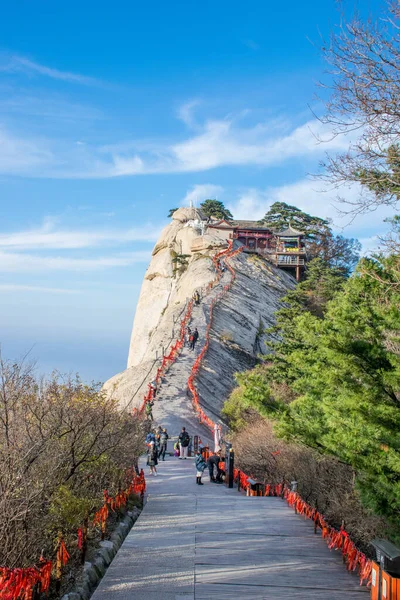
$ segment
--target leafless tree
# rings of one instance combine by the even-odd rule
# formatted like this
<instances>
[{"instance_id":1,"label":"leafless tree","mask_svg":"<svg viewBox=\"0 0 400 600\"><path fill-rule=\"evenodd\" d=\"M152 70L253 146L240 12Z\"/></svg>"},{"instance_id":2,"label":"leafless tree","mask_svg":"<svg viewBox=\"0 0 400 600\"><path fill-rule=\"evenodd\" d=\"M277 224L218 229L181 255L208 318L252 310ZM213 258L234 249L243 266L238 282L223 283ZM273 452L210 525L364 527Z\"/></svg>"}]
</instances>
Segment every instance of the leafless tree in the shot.
<instances>
[{"instance_id":1,"label":"leafless tree","mask_svg":"<svg viewBox=\"0 0 400 600\"><path fill-rule=\"evenodd\" d=\"M98 387L85 385L78 379L64 378L55 373L50 379L38 379L32 367L23 363L10 363L0 358L0 538L2 542L0 549L0 563L10 567L27 565L37 560L43 547L50 557L53 551L53 538L62 520L60 513L64 511L63 496L68 502L68 509L72 515L70 520L75 530L63 532L76 534L76 527L83 515L79 512L99 508L102 503L103 490L107 488L112 494L123 484L126 471L140 454L143 437L139 423L129 414L119 410L114 400L101 392Z\"/></svg>"},{"instance_id":2,"label":"leafless tree","mask_svg":"<svg viewBox=\"0 0 400 600\"><path fill-rule=\"evenodd\" d=\"M345 200L351 205L349 211L356 213L375 209L380 205L396 206L399 200L400 182L400 153L399 148L400 132L400 13L398 2L389 5L385 17L364 21L357 16L350 22L343 22L322 45L323 57L328 65L329 83L321 85L331 93L326 106L326 111L321 120L332 131L334 136L347 136L349 149L335 155L328 155L324 163L325 173L323 177L335 186L358 183L362 185L362 193L353 201Z\"/></svg>"}]
</instances>

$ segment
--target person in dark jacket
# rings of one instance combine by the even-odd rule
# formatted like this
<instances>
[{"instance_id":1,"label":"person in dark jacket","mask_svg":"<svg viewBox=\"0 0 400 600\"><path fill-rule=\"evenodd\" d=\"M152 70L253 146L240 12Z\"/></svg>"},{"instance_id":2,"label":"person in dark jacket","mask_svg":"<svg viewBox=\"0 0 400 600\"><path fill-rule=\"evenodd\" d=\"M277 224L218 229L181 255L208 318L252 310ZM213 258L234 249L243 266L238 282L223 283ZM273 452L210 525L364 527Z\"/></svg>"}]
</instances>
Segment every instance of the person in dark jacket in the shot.
<instances>
[{"instance_id":1,"label":"person in dark jacket","mask_svg":"<svg viewBox=\"0 0 400 600\"><path fill-rule=\"evenodd\" d=\"M160 434L160 446L159 457L163 460L161 461L165 461L165 456L167 448L167 442L169 438L166 428L163 428Z\"/></svg>"},{"instance_id":2,"label":"person in dark jacket","mask_svg":"<svg viewBox=\"0 0 400 600\"><path fill-rule=\"evenodd\" d=\"M223 472L219 467L219 463L221 460L221 453L219 452L210 456L207 463L209 471L210 481L217 483L222 481L221 477Z\"/></svg>"},{"instance_id":3,"label":"person in dark jacket","mask_svg":"<svg viewBox=\"0 0 400 600\"><path fill-rule=\"evenodd\" d=\"M183 427L178 439L179 443L180 451L180 459L186 459L188 455L188 449L190 441L190 437L188 433L185 428L186 427Z\"/></svg>"},{"instance_id":4,"label":"person in dark jacket","mask_svg":"<svg viewBox=\"0 0 400 600\"><path fill-rule=\"evenodd\" d=\"M157 471L156 467L158 463L157 455L157 451L154 442L150 442L150 445L148 451L147 463L149 467L150 471L150 476L152 473L155 477L157 475Z\"/></svg>"},{"instance_id":5,"label":"person in dark jacket","mask_svg":"<svg viewBox=\"0 0 400 600\"><path fill-rule=\"evenodd\" d=\"M190 348L193 350L194 350L196 342L197 342L199 335L197 328L198 327L196 327L191 337L191 344Z\"/></svg>"}]
</instances>

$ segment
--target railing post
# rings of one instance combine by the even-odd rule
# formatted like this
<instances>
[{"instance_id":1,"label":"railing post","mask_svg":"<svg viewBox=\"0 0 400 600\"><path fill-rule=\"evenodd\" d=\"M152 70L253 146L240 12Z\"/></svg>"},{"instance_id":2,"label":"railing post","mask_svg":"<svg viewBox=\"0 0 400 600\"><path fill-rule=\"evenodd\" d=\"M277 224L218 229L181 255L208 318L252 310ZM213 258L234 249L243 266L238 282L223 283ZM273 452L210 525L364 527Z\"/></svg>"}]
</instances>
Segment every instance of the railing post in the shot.
<instances>
[{"instance_id":1,"label":"railing post","mask_svg":"<svg viewBox=\"0 0 400 600\"><path fill-rule=\"evenodd\" d=\"M226 454L225 463L226 479L226 483L229 488L233 488L234 470L234 453L231 442L226 442Z\"/></svg>"}]
</instances>

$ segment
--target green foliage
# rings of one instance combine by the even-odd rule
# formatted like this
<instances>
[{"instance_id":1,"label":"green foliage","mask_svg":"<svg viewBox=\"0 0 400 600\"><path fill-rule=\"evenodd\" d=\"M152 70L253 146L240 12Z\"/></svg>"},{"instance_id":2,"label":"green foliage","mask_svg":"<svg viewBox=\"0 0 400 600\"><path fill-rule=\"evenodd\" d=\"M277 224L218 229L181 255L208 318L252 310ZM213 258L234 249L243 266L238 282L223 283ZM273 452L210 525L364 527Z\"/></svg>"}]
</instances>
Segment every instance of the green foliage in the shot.
<instances>
[{"instance_id":1,"label":"green foliage","mask_svg":"<svg viewBox=\"0 0 400 600\"><path fill-rule=\"evenodd\" d=\"M290 226L301 231L306 234L309 239L319 234L330 226L328 221L318 217L312 216L302 211L296 207L282 202L275 202L270 208L261 221L267 226L278 231L286 229Z\"/></svg>"},{"instance_id":2,"label":"green foliage","mask_svg":"<svg viewBox=\"0 0 400 600\"><path fill-rule=\"evenodd\" d=\"M170 209L167 216L169 217L167 218L171 218L173 216L174 212L175 212L179 209L177 208L173 208L171 209Z\"/></svg>"},{"instance_id":3,"label":"green foliage","mask_svg":"<svg viewBox=\"0 0 400 600\"><path fill-rule=\"evenodd\" d=\"M329 266L342 271L345 275L349 275L357 262L359 258L359 253L361 249L361 244L354 238L349 239L339 235L334 235L329 225L329 221L309 214L302 211L296 207L282 202L276 202L270 208L261 221L268 227L279 232L291 226L305 234L305 242L308 259L320 258Z\"/></svg>"},{"instance_id":4,"label":"green foliage","mask_svg":"<svg viewBox=\"0 0 400 600\"><path fill-rule=\"evenodd\" d=\"M201 209L206 216L213 217L220 219L232 220L233 217L230 211L226 208L222 202L215 199L206 199L200 206Z\"/></svg>"},{"instance_id":5,"label":"green foliage","mask_svg":"<svg viewBox=\"0 0 400 600\"><path fill-rule=\"evenodd\" d=\"M272 332L276 339L269 344L273 352L269 366L240 375L237 403L251 407L276 421L276 431L284 438L307 445L324 454L333 455L352 467L357 475L357 484L365 505L394 522L400 515L400 312L400 294L398 257L392 256L387 258L363 259L352 277L346 280L340 272L327 268L321 260L314 261L310 267L309 278L286 296L286 306L277 313L277 323ZM282 385L288 386L292 396L286 403L276 391Z\"/></svg>"},{"instance_id":6,"label":"green foliage","mask_svg":"<svg viewBox=\"0 0 400 600\"><path fill-rule=\"evenodd\" d=\"M171 251L172 261L173 265L173 274L176 275L176 273L182 274L187 268L188 264L188 258L190 258L190 255L184 254L179 254L175 252Z\"/></svg>"},{"instance_id":7,"label":"green foliage","mask_svg":"<svg viewBox=\"0 0 400 600\"><path fill-rule=\"evenodd\" d=\"M379 203L383 202L386 203L392 200L398 201L400 198L400 147L397 143L389 146L386 150L382 150L385 160L382 160L380 168L364 168L354 171L354 176L361 184L369 189L374 195Z\"/></svg>"},{"instance_id":8,"label":"green foliage","mask_svg":"<svg viewBox=\"0 0 400 600\"><path fill-rule=\"evenodd\" d=\"M79 497L75 495L67 485L61 485L54 493L50 501L49 510L50 524L52 529L56 531L60 530L64 532L77 530L82 524L84 520L99 504L98 498L92 499L85 497Z\"/></svg>"}]
</instances>

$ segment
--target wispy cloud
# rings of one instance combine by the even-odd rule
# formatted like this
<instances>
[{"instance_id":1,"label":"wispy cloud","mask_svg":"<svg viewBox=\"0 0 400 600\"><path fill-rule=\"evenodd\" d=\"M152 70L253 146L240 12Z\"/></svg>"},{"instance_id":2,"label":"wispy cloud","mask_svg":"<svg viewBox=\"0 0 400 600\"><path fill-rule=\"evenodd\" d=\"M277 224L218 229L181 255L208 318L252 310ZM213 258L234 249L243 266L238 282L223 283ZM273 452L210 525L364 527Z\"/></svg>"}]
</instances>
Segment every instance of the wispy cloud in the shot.
<instances>
[{"instance_id":1,"label":"wispy cloud","mask_svg":"<svg viewBox=\"0 0 400 600\"><path fill-rule=\"evenodd\" d=\"M349 143L345 138L332 137L330 132L316 119L291 129L282 121L261 122L251 126L244 126L232 118L219 120L209 120L197 128L195 134L180 142L125 142L121 147L117 144L97 147L93 145L24 138L2 130L0 134L0 172L41 177L78 178L106 178L131 175L198 172L226 166L241 166L252 165L267 167L283 163L292 158L315 158L330 150L336 151L346 149ZM321 138L327 142L320 143Z\"/></svg>"},{"instance_id":2,"label":"wispy cloud","mask_svg":"<svg viewBox=\"0 0 400 600\"><path fill-rule=\"evenodd\" d=\"M96 271L109 268L124 267L140 262L147 262L151 256L151 251L141 251L124 254L105 257L87 258L77 258L57 256L40 256L24 253L0 252L0 272L25 272L29 273L36 272L63 271Z\"/></svg>"},{"instance_id":3,"label":"wispy cloud","mask_svg":"<svg viewBox=\"0 0 400 600\"><path fill-rule=\"evenodd\" d=\"M0 233L0 248L5 249L31 250L68 249L79 249L103 246L113 246L136 242L153 242L157 240L161 230L160 226L153 225L148 223L139 228L120 229L78 230L57 229L55 220L50 219L46 219L41 227L35 229L9 233Z\"/></svg>"},{"instance_id":4,"label":"wispy cloud","mask_svg":"<svg viewBox=\"0 0 400 600\"><path fill-rule=\"evenodd\" d=\"M180 106L177 112L178 118L184 122L188 127L193 127L197 124L194 115L194 109L198 107L201 103L201 101L196 99L188 102Z\"/></svg>"},{"instance_id":5,"label":"wispy cloud","mask_svg":"<svg viewBox=\"0 0 400 600\"><path fill-rule=\"evenodd\" d=\"M63 71L58 69L41 64L30 59L19 55L3 53L0 57L0 71L7 72L22 72L28 75L38 75L48 77L57 80L87 85L91 85L98 82L96 79L67 71Z\"/></svg>"},{"instance_id":6,"label":"wispy cloud","mask_svg":"<svg viewBox=\"0 0 400 600\"><path fill-rule=\"evenodd\" d=\"M212 184L197 184L192 187L187 193L183 199L181 203L182 206L189 206L192 202L194 206L199 206L199 204L208 198L215 198L222 193L223 189L221 186Z\"/></svg>"},{"instance_id":7,"label":"wispy cloud","mask_svg":"<svg viewBox=\"0 0 400 600\"><path fill-rule=\"evenodd\" d=\"M40 286L33 286L18 284L0 284L0 292L28 292L63 295L72 295L81 294L82 290L59 288L48 287Z\"/></svg>"},{"instance_id":8,"label":"wispy cloud","mask_svg":"<svg viewBox=\"0 0 400 600\"><path fill-rule=\"evenodd\" d=\"M50 165L55 165L57 160L50 147L50 143L43 139L38 139L34 140L13 135L1 128L0 123L0 173L22 175L36 174L40 176L43 169L48 169Z\"/></svg>"},{"instance_id":9,"label":"wispy cloud","mask_svg":"<svg viewBox=\"0 0 400 600\"><path fill-rule=\"evenodd\" d=\"M244 39L243 38L242 43L249 48L254 51L258 50L260 47L260 45L253 40L251 39Z\"/></svg>"}]
</instances>

